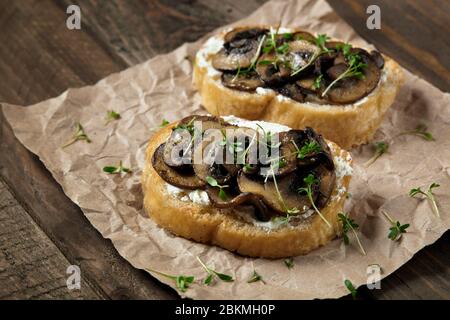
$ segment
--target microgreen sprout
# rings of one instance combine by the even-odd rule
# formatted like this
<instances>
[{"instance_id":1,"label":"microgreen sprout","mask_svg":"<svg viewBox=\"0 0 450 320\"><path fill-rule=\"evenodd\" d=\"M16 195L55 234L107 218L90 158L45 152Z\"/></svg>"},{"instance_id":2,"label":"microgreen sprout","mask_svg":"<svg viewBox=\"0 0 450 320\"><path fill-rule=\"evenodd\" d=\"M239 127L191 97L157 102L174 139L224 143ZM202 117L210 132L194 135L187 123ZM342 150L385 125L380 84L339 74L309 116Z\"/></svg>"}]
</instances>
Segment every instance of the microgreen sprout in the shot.
<instances>
[{"instance_id":1,"label":"microgreen sprout","mask_svg":"<svg viewBox=\"0 0 450 320\"><path fill-rule=\"evenodd\" d=\"M189 287L189 285L193 283L195 279L194 276L176 275L171 275L154 270L150 269L146 269L148 272L152 272L160 275L170 279L174 280L176 284L176 287L182 292L186 292Z\"/></svg>"},{"instance_id":2,"label":"microgreen sprout","mask_svg":"<svg viewBox=\"0 0 450 320\"><path fill-rule=\"evenodd\" d=\"M252 58L250 66L248 68L242 69L239 63L237 65L237 72L236 74L231 81L233 82L241 75L245 75L251 72L255 69L256 63L260 55L262 47L266 38L266 35L264 35L261 39L258 46L257 50L255 54Z\"/></svg>"},{"instance_id":3,"label":"microgreen sprout","mask_svg":"<svg viewBox=\"0 0 450 320\"><path fill-rule=\"evenodd\" d=\"M389 229L388 238L392 240L392 241L396 241L400 239L402 235L402 234L407 232L406 229L411 225L407 224L402 224L398 221L394 221L386 211L382 210L382 213L391 224L391 226Z\"/></svg>"},{"instance_id":4,"label":"microgreen sprout","mask_svg":"<svg viewBox=\"0 0 450 320\"><path fill-rule=\"evenodd\" d=\"M348 68L341 74L332 82L328 86L323 92L320 96L324 97L332 87L336 85L336 83L346 78L355 77L362 79L364 76L363 70L368 66L362 60L361 56L356 53L349 53L348 57L347 55Z\"/></svg>"},{"instance_id":5,"label":"microgreen sprout","mask_svg":"<svg viewBox=\"0 0 450 320\"><path fill-rule=\"evenodd\" d=\"M118 113L112 110L108 110L110 111L107 111L106 120L105 118L106 122L105 125L106 125L115 120L117 120L121 119L121 115Z\"/></svg>"},{"instance_id":6,"label":"microgreen sprout","mask_svg":"<svg viewBox=\"0 0 450 320\"><path fill-rule=\"evenodd\" d=\"M305 142L305 143L300 149L297 145L294 140L290 140L294 146L296 150L297 158L299 159L303 159L307 156L313 153L316 153L321 151L321 147L317 142L312 140Z\"/></svg>"},{"instance_id":7,"label":"microgreen sprout","mask_svg":"<svg viewBox=\"0 0 450 320\"><path fill-rule=\"evenodd\" d=\"M226 201L228 197L224 189L225 188L230 187L227 185L219 185L217 181L217 180L210 176L207 176L206 179L207 182L210 186L219 188L219 193L218 195L221 200Z\"/></svg>"},{"instance_id":8,"label":"microgreen sprout","mask_svg":"<svg viewBox=\"0 0 450 320\"><path fill-rule=\"evenodd\" d=\"M343 233L344 245L348 245L350 241L348 235L346 234L350 231L352 231L360 249L363 255L366 255L366 252L361 243L357 233L356 231L359 227L359 226L353 219L349 218L348 213L339 213L338 216L339 220L342 222L343 228Z\"/></svg>"},{"instance_id":9,"label":"microgreen sprout","mask_svg":"<svg viewBox=\"0 0 450 320\"><path fill-rule=\"evenodd\" d=\"M414 188L410 190L409 195L411 197L415 197L416 195L420 195L420 194L424 196L431 202L433 210L437 217L440 217L440 214L436 199L433 193L433 189L440 187L440 185L434 182L430 184L427 191L422 191L420 187Z\"/></svg>"},{"instance_id":10,"label":"microgreen sprout","mask_svg":"<svg viewBox=\"0 0 450 320\"><path fill-rule=\"evenodd\" d=\"M91 141L87 135L82 125L78 122L75 126L75 131L72 137L67 143L62 146L62 148L65 148L73 144L78 141L86 141L87 143L91 143Z\"/></svg>"},{"instance_id":11,"label":"microgreen sprout","mask_svg":"<svg viewBox=\"0 0 450 320\"><path fill-rule=\"evenodd\" d=\"M284 211L289 215L295 215L299 213L300 212L298 208L294 207L292 208L288 208L280 192L275 174L275 169L273 165L271 165L271 172L273 179L274 184L276 192L277 192L277 196Z\"/></svg>"},{"instance_id":12,"label":"microgreen sprout","mask_svg":"<svg viewBox=\"0 0 450 320\"><path fill-rule=\"evenodd\" d=\"M398 136L407 135L413 135L418 136L422 138L427 141L434 141L435 139L431 133L427 131L427 126L423 124L420 124L413 130L404 131L399 134L398 135Z\"/></svg>"},{"instance_id":13,"label":"microgreen sprout","mask_svg":"<svg viewBox=\"0 0 450 320\"><path fill-rule=\"evenodd\" d=\"M318 34L316 38L316 44L321 50L325 52L329 52L330 50L325 46L327 41L331 38L325 34Z\"/></svg>"},{"instance_id":14,"label":"microgreen sprout","mask_svg":"<svg viewBox=\"0 0 450 320\"><path fill-rule=\"evenodd\" d=\"M320 50L316 50L308 62L299 68L295 70L291 73L291 77L299 73L307 68L321 55L330 51L325 45L327 40L330 39L326 34L319 34L316 38L316 44Z\"/></svg>"},{"instance_id":15,"label":"microgreen sprout","mask_svg":"<svg viewBox=\"0 0 450 320\"><path fill-rule=\"evenodd\" d=\"M314 84L313 82L312 88L316 90L320 88L323 80L323 74L321 74L314 79Z\"/></svg>"},{"instance_id":16,"label":"microgreen sprout","mask_svg":"<svg viewBox=\"0 0 450 320\"><path fill-rule=\"evenodd\" d=\"M109 174L116 174L125 173L127 174L132 172L129 168L123 167L122 161L120 161L118 166L117 167L113 166L105 166L103 169L103 171Z\"/></svg>"},{"instance_id":17,"label":"microgreen sprout","mask_svg":"<svg viewBox=\"0 0 450 320\"><path fill-rule=\"evenodd\" d=\"M344 282L345 285L348 290L351 294L353 299L356 299L357 295L357 290L354 286L350 280L346 279Z\"/></svg>"},{"instance_id":18,"label":"microgreen sprout","mask_svg":"<svg viewBox=\"0 0 450 320\"><path fill-rule=\"evenodd\" d=\"M312 190L313 186L319 183L319 180L315 178L313 174L310 174L302 180L306 183L306 187L298 188L297 191L299 193L306 193L307 196L311 204L316 212L320 217L328 226L328 227L332 228L332 227L329 221L324 217L320 211L316 206L314 202L313 196L313 192Z\"/></svg>"},{"instance_id":19,"label":"microgreen sprout","mask_svg":"<svg viewBox=\"0 0 450 320\"><path fill-rule=\"evenodd\" d=\"M266 284L266 283L263 279L261 275L260 275L254 270L252 275L247 282L248 283L252 283L260 281L264 284Z\"/></svg>"},{"instance_id":20,"label":"microgreen sprout","mask_svg":"<svg viewBox=\"0 0 450 320\"><path fill-rule=\"evenodd\" d=\"M387 142L383 141L379 141L374 144L375 148L375 152L373 156L366 162L364 164L365 167L367 167L374 163L376 160L389 150L389 145Z\"/></svg>"},{"instance_id":21,"label":"microgreen sprout","mask_svg":"<svg viewBox=\"0 0 450 320\"><path fill-rule=\"evenodd\" d=\"M290 258L288 258L284 260L284 263L288 269L292 269L294 266L294 261L292 257Z\"/></svg>"},{"instance_id":22,"label":"microgreen sprout","mask_svg":"<svg viewBox=\"0 0 450 320\"><path fill-rule=\"evenodd\" d=\"M210 285L216 276L221 280L225 282L233 282L234 280L232 276L222 273L220 273L206 266L201 259L197 256L197 259L201 265L205 270L208 274L204 281L205 286L206 285Z\"/></svg>"}]
</instances>

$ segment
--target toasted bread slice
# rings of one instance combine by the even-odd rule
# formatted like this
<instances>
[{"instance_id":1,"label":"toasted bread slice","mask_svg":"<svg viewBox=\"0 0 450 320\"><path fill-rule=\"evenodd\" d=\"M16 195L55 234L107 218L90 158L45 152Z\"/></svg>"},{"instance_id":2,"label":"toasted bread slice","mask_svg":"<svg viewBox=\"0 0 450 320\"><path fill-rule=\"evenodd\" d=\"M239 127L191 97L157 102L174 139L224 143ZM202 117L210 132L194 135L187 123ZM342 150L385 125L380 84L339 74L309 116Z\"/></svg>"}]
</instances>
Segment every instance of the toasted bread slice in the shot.
<instances>
[{"instance_id":1,"label":"toasted bread slice","mask_svg":"<svg viewBox=\"0 0 450 320\"><path fill-rule=\"evenodd\" d=\"M312 127L326 138L347 149L357 145L369 142L380 125L385 113L394 101L396 96L403 81L403 74L399 65L392 59L383 55L385 62L378 85L370 94L354 103L346 105L327 105L308 102L301 103L279 94L271 89L259 88L254 92L248 92L227 88L221 82L221 72L213 68L211 60L213 55L218 52L224 43L223 40L226 30L208 40L196 55L193 80L201 96L202 103L208 112L214 115L231 115L252 120L261 120L278 123L297 129L301 129L307 126ZM291 28L292 33L297 30Z\"/></svg>"},{"instance_id":2,"label":"toasted bread slice","mask_svg":"<svg viewBox=\"0 0 450 320\"><path fill-rule=\"evenodd\" d=\"M218 246L243 255L254 257L279 258L305 254L327 243L341 233L342 226L338 219L338 213L342 211L351 177L351 155L339 147L334 143L327 141L332 152L336 168L337 179L331 198L321 212L333 227L331 228L316 214L286 223L278 224L274 222L258 222L248 215L243 207L238 207L234 209L219 209L209 204L207 194L202 194L198 191L181 190L166 183L157 173L152 165L152 157L157 147L168 139L175 124L171 124L162 129L153 136L149 143L142 178L142 184L144 196L144 206L150 217L160 226L179 236L199 242Z\"/></svg>"}]
</instances>

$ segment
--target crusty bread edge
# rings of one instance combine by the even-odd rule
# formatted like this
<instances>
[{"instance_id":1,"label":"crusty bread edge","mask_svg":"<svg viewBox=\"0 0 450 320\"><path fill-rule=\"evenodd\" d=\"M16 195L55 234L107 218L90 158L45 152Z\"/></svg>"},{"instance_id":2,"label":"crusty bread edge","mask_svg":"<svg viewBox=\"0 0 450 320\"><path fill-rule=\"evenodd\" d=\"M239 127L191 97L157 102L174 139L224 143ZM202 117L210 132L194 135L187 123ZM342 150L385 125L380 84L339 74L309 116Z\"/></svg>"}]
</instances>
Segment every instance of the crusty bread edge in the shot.
<instances>
[{"instance_id":1,"label":"crusty bread edge","mask_svg":"<svg viewBox=\"0 0 450 320\"><path fill-rule=\"evenodd\" d=\"M343 177L340 186L336 185L332 199L321 212L331 224L332 228L328 227L322 219L316 214L309 218L308 224L294 227L288 226L273 230L264 229L222 212L211 206L182 201L175 196L167 193L166 183L156 172L152 166L151 159L156 148L167 139L174 124L162 129L154 135L149 143L146 153L146 159L142 177L142 185L144 196L144 207L151 218L160 226L179 236L199 242L218 246L246 256L272 258L279 258L306 254L311 251L327 243L341 233L342 227L337 217L338 213L342 211L346 195L337 196L339 187L344 187L347 191L350 181L350 176ZM341 149L334 143L330 143L335 153L345 159L351 159L348 152Z\"/></svg>"},{"instance_id":2,"label":"crusty bread edge","mask_svg":"<svg viewBox=\"0 0 450 320\"><path fill-rule=\"evenodd\" d=\"M209 77L207 68L198 64L198 54L194 68L193 82L201 96L202 104L212 115L232 115L251 120L261 120L278 123L294 128L301 129L307 126L314 128L326 138L336 143L343 148L348 149L354 146L369 142L381 124L384 114L394 101L404 80L402 68L392 59L384 55L385 63L383 74L377 87L367 96L354 104L339 106L325 106L312 103L300 103L286 97L281 98L273 91L263 94L243 92L227 88L222 85L219 77Z\"/></svg>"}]
</instances>

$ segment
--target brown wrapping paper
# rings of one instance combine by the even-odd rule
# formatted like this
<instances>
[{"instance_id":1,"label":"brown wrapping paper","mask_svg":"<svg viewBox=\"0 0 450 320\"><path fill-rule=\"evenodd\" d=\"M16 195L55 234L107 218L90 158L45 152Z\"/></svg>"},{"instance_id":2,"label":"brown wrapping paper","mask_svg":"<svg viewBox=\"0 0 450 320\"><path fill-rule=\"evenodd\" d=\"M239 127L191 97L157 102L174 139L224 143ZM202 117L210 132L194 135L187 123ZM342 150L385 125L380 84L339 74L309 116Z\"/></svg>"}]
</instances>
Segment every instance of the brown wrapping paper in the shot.
<instances>
[{"instance_id":1,"label":"brown wrapping paper","mask_svg":"<svg viewBox=\"0 0 450 320\"><path fill-rule=\"evenodd\" d=\"M37 154L67 194L82 210L91 223L107 238L111 239L118 252L136 268L150 268L172 274L188 274L202 280L206 274L194 257L199 256L209 265L236 278L232 283L219 282L209 287L196 282L183 296L199 299L292 299L337 298L348 293L343 282L348 278L357 286L367 283L367 265L377 263L382 267L384 277L396 270L422 248L436 241L450 227L450 96L405 70L406 82L397 100L388 113L377 135L377 139L390 139L400 131L413 128L422 121L428 124L437 141L427 142L418 137L404 136L395 139L388 153L367 169L361 165L374 153L370 145L353 150L355 165L347 208L361 227L361 239L368 256L363 256L353 242L345 247L340 238L305 256L295 257L295 268L288 270L282 260L253 259L242 257L216 247L200 244L174 236L154 224L142 210L142 195L140 189L140 178L147 142L152 134L151 128L157 127L163 118L173 121L193 113L203 112L191 83L192 65L186 57L193 57L201 42L186 44L169 54L158 56L146 62L105 78L95 85L79 89L69 89L60 96L26 108L4 104L3 111L16 136L28 149ZM283 27L300 27L358 44L366 44L357 34L336 15L325 1L271 1L239 23L255 23L278 24L280 18ZM442 214L440 219L433 215L429 201L409 198L408 193L411 187L427 185L434 181L442 184L435 192ZM412 226L399 243L387 239L389 224L380 212L383 208L395 218ZM93 143L78 142L64 150L60 146L71 137L75 121L81 121ZM133 174L121 177L101 173L104 166L116 164L121 160L133 170ZM105 126L105 114L110 109L120 112L122 119ZM254 269L265 278L266 283L246 283ZM175 287L172 281L155 274L160 281Z\"/></svg>"}]
</instances>

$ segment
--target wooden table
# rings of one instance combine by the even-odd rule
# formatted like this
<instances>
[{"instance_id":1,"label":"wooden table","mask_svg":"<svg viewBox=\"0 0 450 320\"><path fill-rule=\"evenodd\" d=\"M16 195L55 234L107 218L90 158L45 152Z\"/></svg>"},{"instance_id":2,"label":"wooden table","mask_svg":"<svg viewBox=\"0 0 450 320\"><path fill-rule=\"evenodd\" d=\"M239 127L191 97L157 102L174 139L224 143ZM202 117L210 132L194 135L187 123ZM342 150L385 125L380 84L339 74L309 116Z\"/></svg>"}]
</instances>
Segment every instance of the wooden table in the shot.
<instances>
[{"instance_id":1,"label":"wooden table","mask_svg":"<svg viewBox=\"0 0 450 320\"><path fill-rule=\"evenodd\" d=\"M146 60L158 54L168 52L187 41L193 41L215 28L246 16L262 4L264 0L233 1L229 0L165 1L37 0L0 0L0 101L24 105L28 105L58 95L69 87L78 87L94 83L105 76ZM119 299L123 298L172 299L177 297L175 291L160 284L145 273L135 269L116 252L110 241L105 239L91 226L78 207L69 200L37 157L29 152L17 141L1 113L0 116L0 299L43 299L48 298ZM449 30L450 4L445 0L412 1L334 0L329 4L365 38L406 67L446 92L450 90L450 45ZM363 297L370 299L450 299L449 244L450 235L448 231L439 241L421 251L409 262L382 282L382 290L361 290ZM82 31L70 31L65 26L67 5L78 2L82 10ZM370 4L379 4L382 14L382 31L370 31L365 26L366 16L365 9ZM69 291L66 286L66 268L72 264L80 265L82 272L82 290Z\"/></svg>"}]
</instances>

